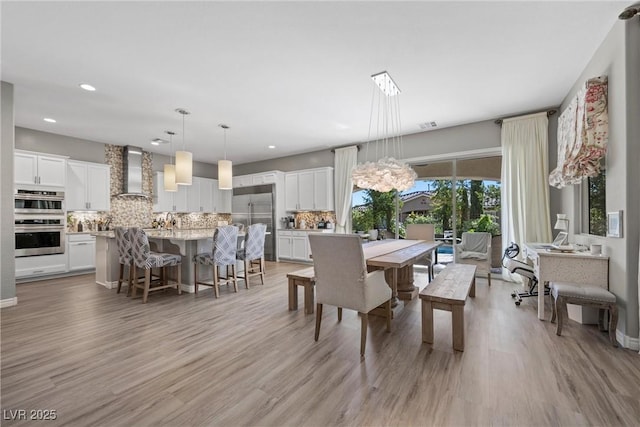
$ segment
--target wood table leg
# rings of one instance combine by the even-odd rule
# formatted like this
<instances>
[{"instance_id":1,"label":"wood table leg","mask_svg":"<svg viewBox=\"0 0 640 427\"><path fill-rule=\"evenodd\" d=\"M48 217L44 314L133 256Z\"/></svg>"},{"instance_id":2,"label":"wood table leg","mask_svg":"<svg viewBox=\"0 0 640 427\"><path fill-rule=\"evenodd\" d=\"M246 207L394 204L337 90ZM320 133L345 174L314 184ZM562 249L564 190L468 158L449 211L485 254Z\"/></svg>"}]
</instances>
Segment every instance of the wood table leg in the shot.
<instances>
[{"instance_id":1,"label":"wood table leg","mask_svg":"<svg viewBox=\"0 0 640 427\"><path fill-rule=\"evenodd\" d=\"M426 300L422 300L422 337L422 341L428 343L433 343L434 336L433 323L433 309L431 301Z\"/></svg>"},{"instance_id":2,"label":"wood table leg","mask_svg":"<svg viewBox=\"0 0 640 427\"><path fill-rule=\"evenodd\" d=\"M411 300L417 298L419 291L417 287L413 285L414 281L414 272L413 265L408 265L398 270L398 274L397 287L398 298L402 300Z\"/></svg>"},{"instance_id":3,"label":"wood table leg","mask_svg":"<svg viewBox=\"0 0 640 427\"><path fill-rule=\"evenodd\" d=\"M314 314L314 287L312 283L305 283L304 288L304 308L305 314ZM296 293L297 296L297 290Z\"/></svg>"},{"instance_id":4,"label":"wood table leg","mask_svg":"<svg viewBox=\"0 0 640 427\"><path fill-rule=\"evenodd\" d=\"M289 278L288 281L289 304L289 310L297 310L298 308L298 302L297 287L295 283L295 279Z\"/></svg>"},{"instance_id":5,"label":"wood table leg","mask_svg":"<svg viewBox=\"0 0 640 427\"><path fill-rule=\"evenodd\" d=\"M464 351L464 305L457 304L452 306L451 313L452 311L452 329L453 345L453 349L459 351Z\"/></svg>"}]
</instances>

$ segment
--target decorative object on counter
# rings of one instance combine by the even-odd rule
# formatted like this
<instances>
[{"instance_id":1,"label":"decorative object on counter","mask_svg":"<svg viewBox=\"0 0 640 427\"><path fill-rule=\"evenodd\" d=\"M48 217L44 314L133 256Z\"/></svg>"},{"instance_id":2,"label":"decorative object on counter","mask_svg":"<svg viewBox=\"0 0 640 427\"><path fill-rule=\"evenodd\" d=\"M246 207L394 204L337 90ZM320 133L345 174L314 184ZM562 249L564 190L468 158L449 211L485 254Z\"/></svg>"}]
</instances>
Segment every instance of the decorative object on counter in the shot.
<instances>
[{"instance_id":1,"label":"decorative object on counter","mask_svg":"<svg viewBox=\"0 0 640 427\"><path fill-rule=\"evenodd\" d=\"M186 152L185 133L185 116L190 114L190 112L182 108L178 108L174 111L182 115L182 151L177 151L175 154L175 159L176 183L179 185L192 185L192 171L193 167L192 160L192 153L187 151Z\"/></svg>"},{"instance_id":2,"label":"decorative object on counter","mask_svg":"<svg viewBox=\"0 0 640 427\"><path fill-rule=\"evenodd\" d=\"M385 71L371 76L374 82L374 86L372 98L368 142L366 146L365 163L357 164L352 173L352 177L355 184L359 188L375 190L381 192L388 192L392 190L403 191L412 187L417 176L416 172L406 163L396 159L403 158L399 102L400 90L388 73ZM379 150L383 156L376 161L368 161L369 146L373 143L370 136L374 113L374 105L378 106L376 117L378 122L376 128L378 133L375 142L376 158ZM390 131L388 135L380 135L381 130L385 132ZM377 94L378 102L374 102ZM387 98L381 100L383 95Z\"/></svg>"},{"instance_id":3,"label":"decorative object on counter","mask_svg":"<svg viewBox=\"0 0 640 427\"><path fill-rule=\"evenodd\" d=\"M229 126L222 124L217 125L224 130L224 159L218 161L218 188L221 190L230 190L233 188L232 179L232 161L227 160L227 152L226 133L229 128Z\"/></svg>"},{"instance_id":4,"label":"decorative object on counter","mask_svg":"<svg viewBox=\"0 0 640 427\"><path fill-rule=\"evenodd\" d=\"M170 152L170 160L169 164L164 164L164 191L171 192L177 192L176 173L176 168L173 162L173 149L172 138L175 133L166 129L165 133L169 134Z\"/></svg>"},{"instance_id":5,"label":"decorative object on counter","mask_svg":"<svg viewBox=\"0 0 640 427\"><path fill-rule=\"evenodd\" d=\"M83 232L83 228L82 221L78 221L77 226L77 232Z\"/></svg>"}]
</instances>

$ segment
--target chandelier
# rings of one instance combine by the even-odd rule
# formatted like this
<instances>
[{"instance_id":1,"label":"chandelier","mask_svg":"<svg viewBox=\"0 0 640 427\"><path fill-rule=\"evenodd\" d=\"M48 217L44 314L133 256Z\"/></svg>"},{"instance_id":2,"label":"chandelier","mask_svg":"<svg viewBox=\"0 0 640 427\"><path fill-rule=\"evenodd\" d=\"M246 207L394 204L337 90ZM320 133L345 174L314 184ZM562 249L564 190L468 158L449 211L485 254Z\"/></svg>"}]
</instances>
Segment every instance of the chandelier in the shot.
<instances>
[{"instance_id":1,"label":"chandelier","mask_svg":"<svg viewBox=\"0 0 640 427\"><path fill-rule=\"evenodd\" d=\"M352 172L352 178L356 186L363 189L370 189L381 192L388 192L392 190L405 191L413 187L417 174L408 164L396 159L402 157L402 140L400 124L399 99L400 90L388 73L385 71L371 76L374 83L372 98L368 140L365 157L365 162L355 166ZM376 126L375 155L378 161L367 161L369 157L369 147L374 143L371 138L374 110L377 110L376 119ZM382 158L377 157L379 152Z\"/></svg>"}]
</instances>

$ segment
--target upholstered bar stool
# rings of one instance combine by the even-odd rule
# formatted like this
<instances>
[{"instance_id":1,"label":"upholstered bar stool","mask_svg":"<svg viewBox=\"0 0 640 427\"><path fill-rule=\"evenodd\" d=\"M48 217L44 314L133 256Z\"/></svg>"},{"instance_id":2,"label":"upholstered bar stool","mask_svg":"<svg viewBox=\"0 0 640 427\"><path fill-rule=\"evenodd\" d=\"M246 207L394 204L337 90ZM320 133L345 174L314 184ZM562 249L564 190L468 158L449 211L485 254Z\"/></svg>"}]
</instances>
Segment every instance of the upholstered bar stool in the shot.
<instances>
[{"instance_id":1,"label":"upholstered bar stool","mask_svg":"<svg viewBox=\"0 0 640 427\"><path fill-rule=\"evenodd\" d=\"M551 322L557 321L557 325L556 334L560 337L563 325L563 318L568 320L567 303L598 308L599 310L599 329L604 332L604 316L605 310L608 310L610 317L608 328L609 338L612 345L617 348L616 332L618 315L615 295L604 288L593 286L585 286L559 282L552 282L550 285L550 294L554 301Z\"/></svg>"},{"instance_id":2,"label":"upholstered bar stool","mask_svg":"<svg viewBox=\"0 0 640 427\"><path fill-rule=\"evenodd\" d=\"M264 248L266 232L266 224L258 223L248 227L245 239L244 248L238 251L236 259L244 261L244 276L239 276L239 279L244 279L247 289L249 289L249 277L260 275L262 285L264 285L265 264L264 253Z\"/></svg>"},{"instance_id":3,"label":"upholstered bar stool","mask_svg":"<svg viewBox=\"0 0 640 427\"><path fill-rule=\"evenodd\" d=\"M194 275L195 293L198 294L198 285L213 286L215 297L219 298L219 286L221 282L228 283L233 283L235 292L238 292L236 266L238 227L234 226L220 226L215 229L213 240L213 247L212 252L202 253L195 255L193 259L194 265ZM198 265L209 265L213 267L213 283L202 282L198 280ZM221 280L219 268L224 266L226 270L225 278ZM229 269L231 267L232 277L229 277Z\"/></svg>"},{"instance_id":4,"label":"upholstered bar stool","mask_svg":"<svg viewBox=\"0 0 640 427\"><path fill-rule=\"evenodd\" d=\"M134 278L138 267L145 270L145 276L144 283L140 284L135 280L133 286L133 292L132 296L136 297L136 289L143 289L143 303L147 302L149 292L173 287L177 288L178 294L181 294L181 256L175 254L151 252L147 235L142 229L138 228L128 230L133 235L132 244L132 250L134 266ZM154 268L162 268L161 279L158 285L151 287L151 270ZM168 277L166 273L166 267L176 267L177 271L177 281L174 283L168 283Z\"/></svg>"},{"instance_id":5,"label":"upholstered bar stool","mask_svg":"<svg viewBox=\"0 0 640 427\"><path fill-rule=\"evenodd\" d=\"M133 262L132 247L129 235L129 229L122 227L116 227L114 231L116 244L118 250L119 268L119 273L117 287L117 293L120 293L123 280L124 282L124 273L125 267L128 267L128 277L127 281L128 287L127 295L130 295L132 290L133 276Z\"/></svg>"}]
</instances>

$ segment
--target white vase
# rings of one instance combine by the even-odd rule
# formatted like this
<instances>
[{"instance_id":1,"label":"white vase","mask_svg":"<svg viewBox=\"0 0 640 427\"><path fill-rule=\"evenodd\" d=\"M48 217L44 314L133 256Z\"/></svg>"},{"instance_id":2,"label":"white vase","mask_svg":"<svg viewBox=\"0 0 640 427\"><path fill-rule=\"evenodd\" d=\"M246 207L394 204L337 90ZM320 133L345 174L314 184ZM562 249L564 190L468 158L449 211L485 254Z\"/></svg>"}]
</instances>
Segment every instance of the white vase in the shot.
<instances>
[{"instance_id":1,"label":"white vase","mask_svg":"<svg viewBox=\"0 0 640 427\"><path fill-rule=\"evenodd\" d=\"M378 238L378 230L376 229L371 229L373 230L368 230L369 238L369 240L377 240Z\"/></svg>"}]
</instances>

